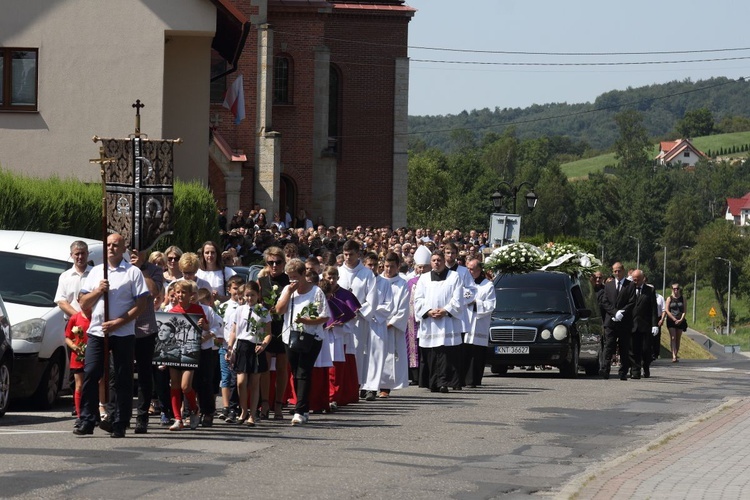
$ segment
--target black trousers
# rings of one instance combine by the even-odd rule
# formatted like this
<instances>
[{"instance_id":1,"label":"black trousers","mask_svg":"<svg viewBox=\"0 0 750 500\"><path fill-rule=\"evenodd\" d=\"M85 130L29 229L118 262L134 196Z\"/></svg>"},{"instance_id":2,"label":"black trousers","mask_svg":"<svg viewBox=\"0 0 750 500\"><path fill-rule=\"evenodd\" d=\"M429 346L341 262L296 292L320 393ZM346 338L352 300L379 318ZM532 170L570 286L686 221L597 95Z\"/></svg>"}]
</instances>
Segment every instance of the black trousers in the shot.
<instances>
[{"instance_id":1,"label":"black trousers","mask_svg":"<svg viewBox=\"0 0 750 500\"><path fill-rule=\"evenodd\" d=\"M204 349L200 350L199 366L195 373L194 377L193 386L198 396L200 413L206 415L212 415L216 409L216 397L215 392L217 384L215 377L219 361L218 356L218 350L208 349Z\"/></svg>"},{"instance_id":2,"label":"black trousers","mask_svg":"<svg viewBox=\"0 0 750 500\"><path fill-rule=\"evenodd\" d=\"M462 344L463 366L464 373L463 380L465 386L481 385L485 367L487 347L471 344Z\"/></svg>"},{"instance_id":3,"label":"black trousers","mask_svg":"<svg viewBox=\"0 0 750 500\"><path fill-rule=\"evenodd\" d=\"M152 361L154 353L156 334L151 334L147 336L135 339L135 358L138 369L138 400L136 410L136 421L147 425L149 417L149 408L153 393L153 370Z\"/></svg>"},{"instance_id":4,"label":"black trousers","mask_svg":"<svg viewBox=\"0 0 750 500\"><path fill-rule=\"evenodd\" d=\"M650 330L649 332L633 332L631 340L631 373L640 375L641 369L644 368L649 368L652 360L652 337Z\"/></svg>"},{"instance_id":5,"label":"black trousers","mask_svg":"<svg viewBox=\"0 0 750 500\"><path fill-rule=\"evenodd\" d=\"M430 388L430 371L431 359L433 355L432 348L427 348L419 347L418 350L419 365L418 370L418 386L424 388Z\"/></svg>"},{"instance_id":6,"label":"black trousers","mask_svg":"<svg viewBox=\"0 0 750 500\"><path fill-rule=\"evenodd\" d=\"M631 333L628 328L617 328L605 327L604 365L602 369L609 373L611 366L612 359L619 345L620 363L619 375L627 375L630 368L630 355Z\"/></svg>"},{"instance_id":7,"label":"black trousers","mask_svg":"<svg viewBox=\"0 0 750 500\"><path fill-rule=\"evenodd\" d=\"M315 362L322 347L323 342L316 340L309 352L303 353L293 351L286 347L286 351L291 372L294 378L294 384L297 400L295 408L295 413L304 414L309 412L309 401L311 389L312 376L312 370Z\"/></svg>"},{"instance_id":8,"label":"black trousers","mask_svg":"<svg viewBox=\"0 0 750 500\"><path fill-rule=\"evenodd\" d=\"M133 386L133 365L135 346L135 335L122 337L112 336L107 339L113 366L112 389L110 396L111 407L110 418L114 428L124 430L132 416ZM98 384L104 373L105 338L89 335L85 359L81 407L81 419L84 425L93 427L97 421L99 399Z\"/></svg>"},{"instance_id":9,"label":"black trousers","mask_svg":"<svg viewBox=\"0 0 750 500\"><path fill-rule=\"evenodd\" d=\"M656 336L651 338L652 355L652 359L658 358L660 354L661 344L661 336L662 330L659 326L659 332Z\"/></svg>"},{"instance_id":10,"label":"black trousers","mask_svg":"<svg viewBox=\"0 0 750 500\"><path fill-rule=\"evenodd\" d=\"M460 374L460 365L462 344L455 346L442 346L431 348L430 364L429 368L430 374L430 389L433 390L443 387L461 387Z\"/></svg>"}]
</instances>

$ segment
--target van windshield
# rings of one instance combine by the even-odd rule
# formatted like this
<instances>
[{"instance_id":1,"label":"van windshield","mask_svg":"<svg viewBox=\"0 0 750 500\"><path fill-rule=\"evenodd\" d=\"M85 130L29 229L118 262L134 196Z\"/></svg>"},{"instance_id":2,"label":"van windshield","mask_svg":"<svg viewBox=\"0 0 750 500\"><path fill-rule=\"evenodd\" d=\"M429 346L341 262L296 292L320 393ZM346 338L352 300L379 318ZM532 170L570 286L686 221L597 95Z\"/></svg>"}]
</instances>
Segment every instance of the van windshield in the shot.
<instances>
[{"instance_id":1,"label":"van windshield","mask_svg":"<svg viewBox=\"0 0 750 500\"><path fill-rule=\"evenodd\" d=\"M497 299L495 313L536 313L567 314L571 313L571 309L570 302L565 292L560 290L536 289L501 288L496 290Z\"/></svg>"},{"instance_id":2,"label":"van windshield","mask_svg":"<svg viewBox=\"0 0 750 500\"><path fill-rule=\"evenodd\" d=\"M60 274L72 266L72 263L50 259L4 252L0 252L0 291L0 295L7 302L40 307L55 307L54 299Z\"/></svg>"}]
</instances>

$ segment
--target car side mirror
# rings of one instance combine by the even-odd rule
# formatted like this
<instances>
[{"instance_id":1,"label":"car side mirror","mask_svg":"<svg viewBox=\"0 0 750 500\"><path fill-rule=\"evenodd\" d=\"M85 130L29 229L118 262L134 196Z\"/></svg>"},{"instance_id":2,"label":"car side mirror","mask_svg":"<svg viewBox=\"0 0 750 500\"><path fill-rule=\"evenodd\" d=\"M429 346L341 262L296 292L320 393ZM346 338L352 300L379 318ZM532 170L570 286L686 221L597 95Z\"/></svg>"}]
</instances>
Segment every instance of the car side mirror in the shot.
<instances>
[{"instance_id":1,"label":"car side mirror","mask_svg":"<svg viewBox=\"0 0 750 500\"><path fill-rule=\"evenodd\" d=\"M585 319L589 318L593 312L589 309L583 308L577 310L577 312L580 318Z\"/></svg>"}]
</instances>

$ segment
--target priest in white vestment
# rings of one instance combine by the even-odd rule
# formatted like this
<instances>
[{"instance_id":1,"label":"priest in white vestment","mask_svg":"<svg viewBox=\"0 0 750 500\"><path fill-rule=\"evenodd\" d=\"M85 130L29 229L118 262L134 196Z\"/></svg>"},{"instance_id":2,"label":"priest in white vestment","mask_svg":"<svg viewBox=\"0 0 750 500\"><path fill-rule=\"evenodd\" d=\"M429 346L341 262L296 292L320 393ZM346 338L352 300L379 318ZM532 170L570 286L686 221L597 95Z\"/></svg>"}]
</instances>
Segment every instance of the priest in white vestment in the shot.
<instances>
[{"instance_id":1,"label":"priest in white vestment","mask_svg":"<svg viewBox=\"0 0 750 500\"><path fill-rule=\"evenodd\" d=\"M361 306L357 313L352 329L353 335L353 348L356 359L358 378L361 385L365 379L370 328L370 322L373 316L375 307L378 302L378 295L375 276L371 270L363 265L360 259L361 246L357 241L349 239L343 245L344 264L339 268L339 286L352 292L359 301ZM360 396L364 397L364 393L360 392ZM350 348L347 344L347 353Z\"/></svg>"},{"instance_id":2,"label":"priest in white vestment","mask_svg":"<svg viewBox=\"0 0 750 500\"><path fill-rule=\"evenodd\" d=\"M494 284L485 276L482 263L477 258L472 258L467 263L467 268L471 275L476 286L477 290L474 302L469 305L468 310L471 326L469 331L465 336L463 350L464 386L475 387L481 384L482 379L485 368L486 353L488 345L491 317L496 305L496 294Z\"/></svg>"},{"instance_id":3,"label":"priest in white vestment","mask_svg":"<svg viewBox=\"0 0 750 500\"><path fill-rule=\"evenodd\" d=\"M399 275L399 256L395 253L391 252L386 255L383 273L383 279L388 281L392 298L392 305L387 322L387 334L385 344L385 355L381 377L379 398L388 398L391 390L409 387L409 368L406 338L406 332L409 314L409 290L406 281Z\"/></svg>"},{"instance_id":4,"label":"priest in white vestment","mask_svg":"<svg viewBox=\"0 0 750 500\"><path fill-rule=\"evenodd\" d=\"M426 351L429 368L429 387L432 392L449 392L449 387L460 387L459 373L462 340L460 323L454 319L461 316L464 307L463 288L459 274L446 268L443 254L437 250L431 257L431 271L420 276L414 290L415 315L420 321L418 338L420 345Z\"/></svg>"}]
</instances>

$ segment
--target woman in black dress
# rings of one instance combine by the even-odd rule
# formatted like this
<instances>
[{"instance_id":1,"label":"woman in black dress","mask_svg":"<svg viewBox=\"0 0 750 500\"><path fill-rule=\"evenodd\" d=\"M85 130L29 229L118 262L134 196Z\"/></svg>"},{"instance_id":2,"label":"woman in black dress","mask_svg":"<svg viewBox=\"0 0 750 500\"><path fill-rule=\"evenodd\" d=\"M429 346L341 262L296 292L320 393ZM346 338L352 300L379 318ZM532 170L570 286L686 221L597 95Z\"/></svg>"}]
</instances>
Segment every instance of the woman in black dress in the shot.
<instances>
[{"instance_id":1,"label":"woman in black dress","mask_svg":"<svg viewBox=\"0 0 750 500\"><path fill-rule=\"evenodd\" d=\"M675 282L672 286L672 293L667 299L665 309L667 316L667 325L670 335L672 358L673 363L678 362L678 355L680 347L680 342L682 333L687 330L686 311L684 298L681 293L680 285Z\"/></svg>"}]
</instances>

